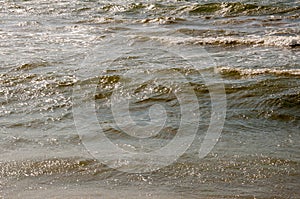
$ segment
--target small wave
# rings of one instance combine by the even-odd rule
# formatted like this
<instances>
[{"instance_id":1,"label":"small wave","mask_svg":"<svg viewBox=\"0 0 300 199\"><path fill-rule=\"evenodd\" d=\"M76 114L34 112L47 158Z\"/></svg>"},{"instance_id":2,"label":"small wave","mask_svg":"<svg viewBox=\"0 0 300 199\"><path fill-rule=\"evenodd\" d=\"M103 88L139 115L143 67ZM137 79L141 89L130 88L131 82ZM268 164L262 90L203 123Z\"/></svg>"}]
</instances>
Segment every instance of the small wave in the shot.
<instances>
[{"instance_id":1,"label":"small wave","mask_svg":"<svg viewBox=\"0 0 300 199\"><path fill-rule=\"evenodd\" d=\"M227 36L237 36L242 35L242 33L237 31L230 30L226 30L220 29L221 30L207 29L203 29L199 30L193 29L183 28L179 28L181 29L176 30L176 32L191 36L196 37L210 37Z\"/></svg>"},{"instance_id":2,"label":"small wave","mask_svg":"<svg viewBox=\"0 0 300 199\"><path fill-rule=\"evenodd\" d=\"M260 36L262 37L256 36L239 37L237 36L219 36L215 37L192 37L188 38L176 37L153 37L153 39L159 40L173 44L204 45L223 45L234 46L245 45L264 46L287 47L298 47L300 44L300 36Z\"/></svg>"},{"instance_id":3,"label":"small wave","mask_svg":"<svg viewBox=\"0 0 300 199\"><path fill-rule=\"evenodd\" d=\"M157 3L133 3L123 4L109 3L102 6L101 9L102 11L112 13L120 13L137 14L146 12L149 13L153 12L156 14L175 14L180 15L184 14L195 15L205 15L230 16L258 15L275 14L279 14L291 12L296 11L300 9L300 7L288 7L280 6L282 7L267 5L261 5L242 3L238 2L234 3L209 3L205 4L197 3L181 2L176 5L172 3L168 2L162 3L163 2Z\"/></svg>"},{"instance_id":4,"label":"small wave","mask_svg":"<svg viewBox=\"0 0 300 199\"><path fill-rule=\"evenodd\" d=\"M0 117L5 117L1 122L2 125L14 127L23 126L29 126L36 127L48 121L56 121L64 118L69 109L72 105L70 94L70 90L75 81L76 81L74 77L65 75L60 76L51 74L47 75L27 74L21 71L23 73L15 72L11 72L7 74L0 75L0 93L4 94L4 98L0 102ZM47 116L41 117L41 113L47 113Z\"/></svg>"},{"instance_id":5,"label":"small wave","mask_svg":"<svg viewBox=\"0 0 300 199\"><path fill-rule=\"evenodd\" d=\"M122 1L113 3L109 1L93 1L77 2L71 5L66 2L61 2L53 6L52 4L46 3L33 5L25 1L25 3L17 3L7 2L0 6L0 10L4 12L26 14L30 13L33 14L41 14L45 15L54 14L60 15L73 14L89 14L93 13L110 14L117 14L119 13L129 15L140 15L144 16L146 13L153 16L157 16L166 15L170 16L179 15L204 15L225 16L266 15L271 14L296 13L300 8L299 6L292 6L293 4L286 6L262 5L237 2L233 3L193 3L186 1L158 1L160 2L154 1L141 2L135 1Z\"/></svg>"},{"instance_id":6,"label":"small wave","mask_svg":"<svg viewBox=\"0 0 300 199\"><path fill-rule=\"evenodd\" d=\"M34 69L40 67L44 67L49 65L49 63L45 62L35 62L33 63L26 63L19 66L14 69L15 71L24 70L29 70Z\"/></svg>"},{"instance_id":7,"label":"small wave","mask_svg":"<svg viewBox=\"0 0 300 199\"><path fill-rule=\"evenodd\" d=\"M242 76L252 76L257 75L270 74L280 76L300 76L300 69L271 69L267 68L255 69L234 68L228 67L221 67L217 68L217 72L218 72L224 75L230 75L237 76L235 75Z\"/></svg>"},{"instance_id":8,"label":"small wave","mask_svg":"<svg viewBox=\"0 0 300 199\"><path fill-rule=\"evenodd\" d=\"M0 162L0 177L15 177L19 178L22 177L48 175L60 174L69 173L73 173L77 171L83 171L85 167L95 165L95 160L76 158L78 159L66 158L64 159L50 159L38 161L31 160L27 160L19 162L18 161Z\"/></svg>"},{"instance_id":9,"label":"small wave","mask_svg":"<svg viewBox=\"0 0 300 199\"><path fill-rule=\"evenodd\" d=\"M182 21L186 21L182 18L172 17L159 17L155 18L148 18L136 21L139 23L150 23L165 24L173 24L178 23Z\"/></svg>"},{"instance_id":10,"label":"small wave","mask_svg":"<svg viewBox=\"0 0 300 199\"><path fill-rule=\"evenodd\" d=\"M265 100L258 104L256 109L258 110L259 116L266 118L275 120L284 121L294 122L299 121L299 115L300 99L300 95L299 91L293 91L293 89L289 91L285 91L284 93L280 93L276 95L272 95L268 96Z\"/></svg>"},{"instance_id":11,"label":"small wave","mask_svg":"<svg viewBox=\"0 0 300 199\"><path fill-rule=\"evenodd\" d=\"M252 4L246 4L238 2L236 3L213 3L200 5L196 5L187 9L188 13L193 15L206 14L211 14L225 16L255 15L274 14L280 14L295 11L300 9L300 7L283 7L267 6L263 6Z\"/></svg>"},{"instance_id":12,"label":"small wave","mask_svg":"<svg viewBox=\"0 0 300 199\"><path fill-rule=\"evenodd\" d=\"M122 19L116 19L112 17L93 17L95 18L87 19L81 19L75 23L78 24L92 24L94 25L101 24L118 23L122 23L126 21Z\"/></svg>"}]
</instances>

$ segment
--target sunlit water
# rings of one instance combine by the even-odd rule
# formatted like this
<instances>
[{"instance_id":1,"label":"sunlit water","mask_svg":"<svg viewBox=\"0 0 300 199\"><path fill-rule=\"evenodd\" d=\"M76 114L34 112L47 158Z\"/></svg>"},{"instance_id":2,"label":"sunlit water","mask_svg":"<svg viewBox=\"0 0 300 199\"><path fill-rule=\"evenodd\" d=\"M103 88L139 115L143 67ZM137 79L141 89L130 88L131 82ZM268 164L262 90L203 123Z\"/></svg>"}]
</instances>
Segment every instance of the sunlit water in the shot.
<instances>
[{"instance_id":1,"label":"sunlit water","mask_svg":"<svg viewBox=\"0 0 300 199\"><path fill-rule=\"evenodd\" d=\"M299 198L300 172L300 56L299 1L221 1L216 0L200 1L54 1L0 1L0 194L0 198L179 198ZM152 172L138 174L121 172L125 164L116 165L116 169L111 169L88 152L75 127L73 109L80 110L80 102L94 101L97 120L106 136L115 144L125 150L137 152L148 152L166 145L175 137L181 121L180 102L175 94L191 86L198 100L200 114L199 127L192 145L180 158L168 166ZM121 95L133 97L130 103L130 115L137 124L144 125L150 121L149 108L156 103L165 108L167 119L160 132L147 139L133 138L123 132L116 123L112 112L111 101L116 86ZM218 82L221 78L225 88L227 101L226 118L220 139L210 153L201 160L197 154L209 125L212 110L211 97L203 75L211 77L211 82ZM215 66L203 63L193 67L180 57L187 52L199 54L199 58L209 55L214 61ZM159 83L155 77L174 83L172 89ZM187 107L192 103L189 92L182 96ZM81 86L80 96L72 91L77 84ZM189 84L177 77L177 73L183 74ZM86 140L96 146L102 140ZM130 81L136 89L132 95L132 88L125 83ZM95 131L95 126L87 126L86 132ZM95 93L88 92L91 86L95 87ZM178 49L173 57L167 53ZM124 51L128 47L141 50ZM86 114L86 121L93 120ZM215 80L210 74L218 74ZM140 170L138 163L133 169Z\"/></svg>"}]
</instances>

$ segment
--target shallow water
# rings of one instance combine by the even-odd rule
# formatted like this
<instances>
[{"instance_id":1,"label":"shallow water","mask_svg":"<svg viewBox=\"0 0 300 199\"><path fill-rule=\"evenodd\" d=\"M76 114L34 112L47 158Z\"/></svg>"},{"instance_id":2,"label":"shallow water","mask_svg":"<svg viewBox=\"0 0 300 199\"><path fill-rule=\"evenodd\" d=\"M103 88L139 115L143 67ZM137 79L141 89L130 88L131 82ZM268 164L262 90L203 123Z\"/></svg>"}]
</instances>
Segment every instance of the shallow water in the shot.
<instances>
[{"instance_id":1,"label":"shallow water","mask_svg":"<svg viewBox=\"0 0 300 199\"><path fill-rule=\"evenodd\" d=\"M300 156L300 70L299 1L221 1L216 0L200 1L77 1L0 1L0 177L0 198L194 198L299 198ZM139 160L122 158L112 148L106 147L103 135L119 148L132 154L150 153L170 144L175 140L182 144L158 154L152 159L142 155ZM207 131L212 126L222 126L221 137L215 136L209 145L213 147L204 159L199 157L199 149L205 147ZM212 85L224 85L226 96L226 119L222 127L223 101L221 90ZM126 111L126 102L119 99L128 99L129 115ZM137 173L151 166L153 171ZM186 135L176 139L180 132ZM130 126L128 115L134 123ZM213 100L214 94L221 98ZM179 156L171 156L172 152Z\"/></svg>"}]
</instances>

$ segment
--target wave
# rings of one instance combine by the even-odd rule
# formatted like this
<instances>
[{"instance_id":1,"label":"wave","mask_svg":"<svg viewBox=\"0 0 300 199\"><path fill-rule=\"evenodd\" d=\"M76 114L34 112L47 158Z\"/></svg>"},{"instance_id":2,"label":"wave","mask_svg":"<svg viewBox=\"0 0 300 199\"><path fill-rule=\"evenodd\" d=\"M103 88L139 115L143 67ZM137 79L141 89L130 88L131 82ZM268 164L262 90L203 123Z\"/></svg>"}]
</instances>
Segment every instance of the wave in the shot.
<instances>
[{"instance_id":1,"label":"wave","mask_svg":"<svg viewBox=\"0 0 300 199\"><path fill-rule=\"evenodd\" d=\"M68 110L72 105L70 94L70 91L76 79L74 77L67 75L62 75L52 74L42 75L26 73L29 70L42 66L39 63L24 64L11 70L11 71L6 74L0 74L0 94L2 94L0 101L0 111L1 125L8 127L13 127L30 126L34 128L39 128L48 121L58 121L69 117ZM45 114L45 117L41 117L41 114Z\"/></svg>"},{"instance_id":2,"label":"wave","mask_svg":"<svg viewBox=\"0 0 300 199\"><path fill-rule=\"evenodd\" d=\"M300 76L300 69L271 69L267 68L253 69L240 68L224 67L219 67L215 70L220 73L224 75L239 76L251 76L269 74L279 76Z\"/></svg>"},{"instance_id":3,"label":"wave","mask_svg":"<svg viewBox=\"0 0 300 199\"><path fill-rule=\"evenodd\" d=\"M24 14L28 13L35 14L55 14L59 15L74 14L76 15L96 13L103 14L117 14L119 13L129 15L145 15L146 12L148 16L157 16L166 15L170 16L179 15L204 15L227 16L264 15L291 13L296 13L300 10L300 6L295 6L290 2L289 6L283 5L261 5L253 3L251 4L238 2L206 3L199 3L184 1L158 1L160 2L154 1L114 1L114 4L109 1L87 1L83 2L78 2L72 5L65 2L60 2L53 7L53 4L49 3L38 4L34 5L26 3L22 3L6 2L0 7L0 11L11 13L17 13Z\"/></svg>"},{"instance_id":4,"label":"wave","mask_svg":"<svg viewBox=\"0 0 300 199\"><path fill-rule=\"evenodd\" d=\"M201 5L196 5L187 9L188 13L193 15L198 14L211 14L225 16L255 15L275 14L279 14L286 13L299 10L300 8L300 7L283 7L269 6L264 6L252 4L246 4L238 2L236 3L213 3Z\"/></svg>"},{"instance_id":5,"label":"wave","mask_svg":"<svg viewBox=\"0 0 300 199\"><path fill-rule=\"evenodd\" d=\"M172 24L179 23L183 21L185 21L185 19L176 17L158 17L154 18L148 18L140 20L138 20L135 22L142 23L149 23L166 24Z\"/></svg>"},{"instance_id":6,"label":"wave","mask_svg":"<svg viewBox=\"0 0 300 199\"><path fill-rule=\"evenodd\" d=\"M32 176L30 177L45 175L63 174L68 173L74 173L79 171L83 171L83 168L89 166L93 166L96 162L90 159L74 158L62 158L58 159L49 159L38 161L30 160L20 161L16 161L0 162L0 177L19 177L17 178ZM92 170L89 172L93 172Z\"/></svg>"},{"instance_id":7,"label":"wave","mask_svg":"<svg viewBox=\"0 0 300 199\"><path fill-rule=\"evenodd\" d=\"M49 63L45 62L34 62L30 63L26 63L19 66L13 69L16 71L25 71L30 70L41 67L49 66Z\"/></svg>"},{"instance_id":8,"label":"wave","mask_svg":"<svg viewBox=\"0 0 300 199\"><path fill-rule=\"evenodd\" d=\"M205 3L207 4L184 2L177 2L176 6L174 3L167 2L163 3L137 3L119 4L115 4L109 3L102 6L101 9L103 12L118 13L122 13L137 14L146 12L149 13L153 12L157 14L168 14L175 15L173 14L182 15L204 15L229 16L234 16L257 15L276 14L280 14L292 12L297 12L300 8L299 6L288 7L286 6L261 5L236 2L237 3Z\"/></svg>"},{"instance_id":9,"label":"wave","mask_svg":"<svg viewBox=\"0 0 300 199\"><path fill-rule=\"evenodd\" d=\"M224 46L222 45L229 46L249 45L258 46L263 46L286 47L292 47L290 48L299 47L300 45L300 36L249 36L251 35L243 37L235 36L220 36L214 37L210 36L206 37L190 37L186 38L178 37L167 36L161 37L152 37L152 39L159 40L163 42L167 42L173 44L199 45L219 45Z\"/></svg>"}]
</instances>

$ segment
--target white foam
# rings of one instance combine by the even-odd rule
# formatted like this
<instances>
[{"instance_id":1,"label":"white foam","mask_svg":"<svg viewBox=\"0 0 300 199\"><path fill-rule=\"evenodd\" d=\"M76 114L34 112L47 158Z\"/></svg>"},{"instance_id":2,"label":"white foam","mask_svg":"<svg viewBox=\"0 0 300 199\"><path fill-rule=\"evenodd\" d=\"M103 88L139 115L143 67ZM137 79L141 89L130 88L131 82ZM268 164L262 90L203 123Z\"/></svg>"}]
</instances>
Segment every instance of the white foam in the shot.
<instances>
[{"instance_id":1,"label":"white foam","mask_svg":"<svg viewBox=\"0 0 300 199\"><path fill-rule=\"evenodd\" d=\"M219 67L215 70L220 73L231 73L229 72L237 73L244 76L248 76L265 74L284 75L300 75L300 69L271 69L267 68L253 69L237 68L227 67Z\"/></svg>"},{"instance_id":2,"label":"white foam","mask_svg":"<svg viewBox=\"0 0 300 199\"><path fill-rule=\"evenodd\" d=\"M155 39L173 44L183 44L204 45L244 45L265 46L287 47L288 47L292 45L299 44L300 42L300 36L250 36L244 37L232 36L228 36L206 37L191 37L187 38L177 37L168 36L166 37L153 37L153 39Z\"/></svg>"}]
</instances>

